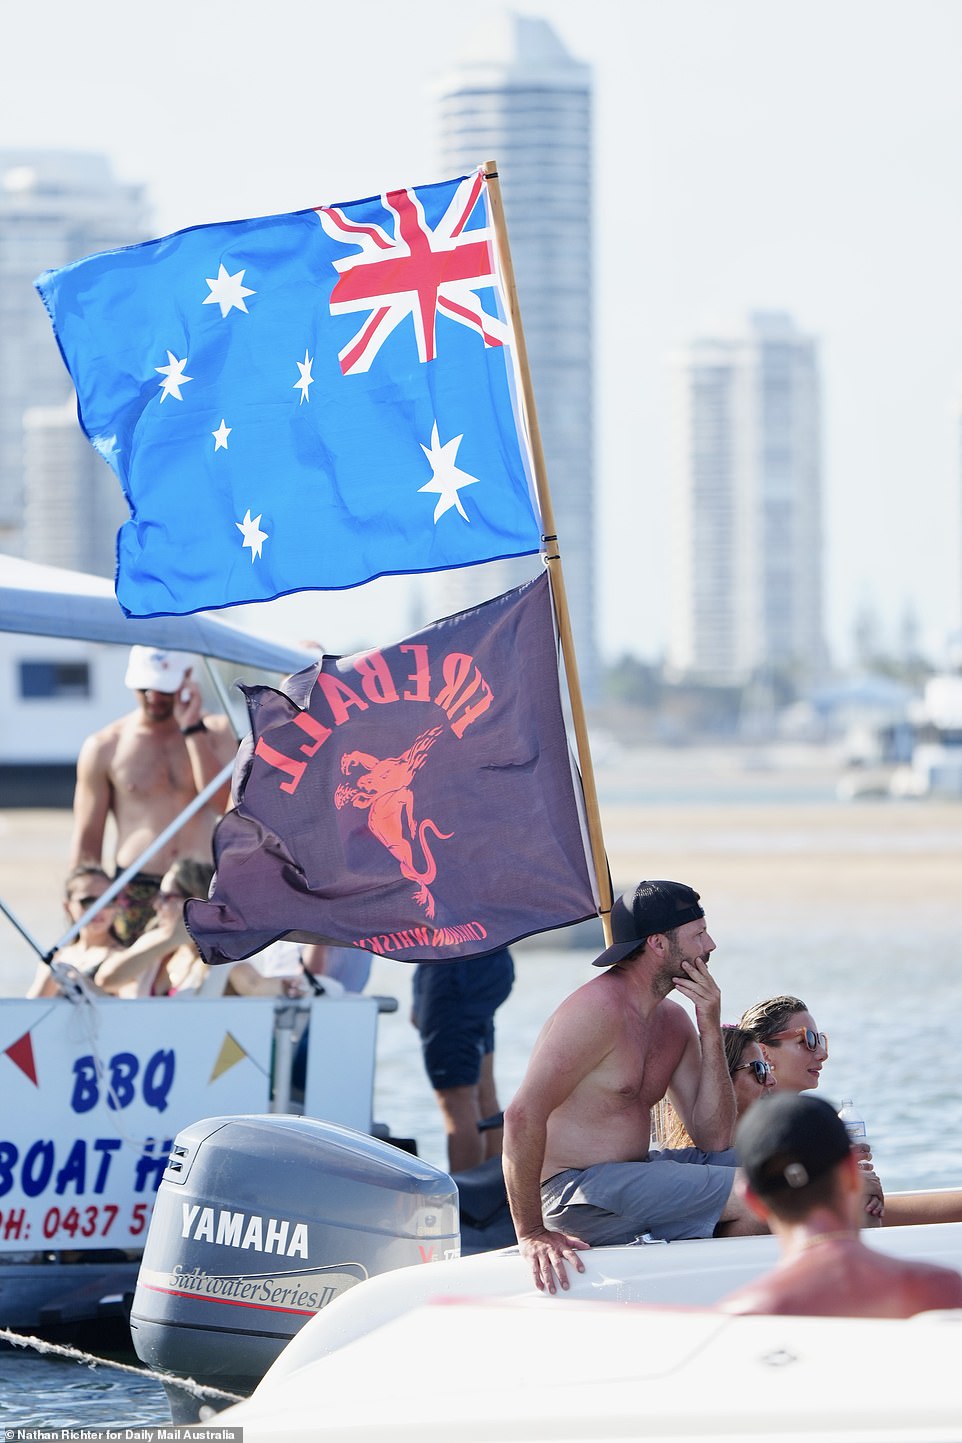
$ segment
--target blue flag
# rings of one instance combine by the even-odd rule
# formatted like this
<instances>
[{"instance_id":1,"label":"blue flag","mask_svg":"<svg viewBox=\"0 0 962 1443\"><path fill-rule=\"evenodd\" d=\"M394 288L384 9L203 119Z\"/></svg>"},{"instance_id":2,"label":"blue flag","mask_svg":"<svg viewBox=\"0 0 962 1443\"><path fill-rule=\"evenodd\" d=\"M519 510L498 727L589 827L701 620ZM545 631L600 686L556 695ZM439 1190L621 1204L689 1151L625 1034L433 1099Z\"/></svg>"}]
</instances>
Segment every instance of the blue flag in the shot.
<instances>
[{"instance_id":1,"label":"blue flag","mask_svg":"<svg viewBox=\"0 0 962 1443\"><path fill-rule=\"evenodd\" d=\"M208 963L240 960L283 936L352 946L412 963L485 954L525 936L597 915L574 770L563 724L548 578L544 575L495 599L435 623L393 647L345 658L331 657L288 680L284 689L245 687L253 733L235 768L235 808L220 821L214 835L216 875L210 899L185 904L188 927Z\"/></svg>"},{"instance_id":2,"label":"blue flag","mask_svg":"<svg viewBox=\"0 0 962 1443\"><path fill-rule=\"evenodd\" d=\"M46 272L36 281L76 388L81 426L121 480L132 516L118 534L116 590L123 610L132 617L176 614L270 599L297 590L349 588L381 575L441 570L539 551L541 534L514 384L514 356L495 262L493 232L482 172L458 180L280 216L201 226Z\"/></svg>"}]
</instances>

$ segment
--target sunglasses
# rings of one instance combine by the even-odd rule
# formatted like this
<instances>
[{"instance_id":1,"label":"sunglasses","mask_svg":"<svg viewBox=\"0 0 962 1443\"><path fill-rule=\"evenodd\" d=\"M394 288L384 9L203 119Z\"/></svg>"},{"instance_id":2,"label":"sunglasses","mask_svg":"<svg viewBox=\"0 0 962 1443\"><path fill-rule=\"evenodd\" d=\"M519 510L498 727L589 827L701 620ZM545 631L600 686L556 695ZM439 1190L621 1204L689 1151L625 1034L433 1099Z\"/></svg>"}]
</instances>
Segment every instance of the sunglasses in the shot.
<instances>
[{"instance_id":1,"label":"sunglasses","mask_svg":"<svg viewBox=\"0 0 962 1443\"><path fill-rule=\"evenodd\" d=\"M802 1042L812 1052L822 1049L828 1056L828 1044L827 1035L823 1032L817 1032L810 1028L798 1028L773 1034L767 1038L763 1039L764 1042L792 1039Z\"/></svg>"},{"instance_id":2,"label":"sunglasses","mask_svg":"<svg viewBox=\"0 0 962 1443\"><path fill-rule=\"evenodd\" d=\"M87 910L100 900L100 895L96 896L73 897L69 900L76 905L79 905L83 910ZM116 906L118 902L114 899L109 902L104 904L104 906Z\"/></svg>"},{"instance_id":3,"label":"sunglasses","mask_svg":"<svg viewBox=\"0 0 962 1443\"><path fill-rule=\"evenodd\" d=\"M742 1070L752 1070L756 1081L760 1086L764 1086L768 1077L774 1071L769 1063L758 1060L754 1060L736 1066L733 1070L732 1075Z\"/></svg>"}]
</instances>

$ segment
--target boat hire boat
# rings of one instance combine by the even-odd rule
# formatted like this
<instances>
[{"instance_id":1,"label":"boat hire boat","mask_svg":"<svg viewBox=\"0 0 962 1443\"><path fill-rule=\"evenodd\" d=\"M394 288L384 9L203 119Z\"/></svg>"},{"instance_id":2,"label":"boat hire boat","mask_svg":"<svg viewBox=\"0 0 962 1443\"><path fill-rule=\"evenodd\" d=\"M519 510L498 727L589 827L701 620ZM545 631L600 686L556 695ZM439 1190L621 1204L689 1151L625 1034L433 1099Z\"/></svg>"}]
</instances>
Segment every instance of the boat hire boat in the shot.
<instances>
[{"instance_id":1,"label":"boat hire boat","mask_svg":"<svg viewBox=\"0 0 962 1443\"><path fill-rule=\"evenodd\" d=\"M397 1198L400 1185L446 1199L427 1232L423 1210L414 1218L414 1253L400 1243L373 1243L384 1230L378 1221L357 1266L337 1272L317 1288L280 1281L276 1287L291 1290L286 1316L299 1326L309 1314L303 1294L320 1306L352 1281L423 1256L444 1235L444 1248L480 1250L514 1239L497 1164L453 1180L415 1159L412 1139L390 1139L390 1128L372 1117L378 1016L397 1009L395 998L345 994L327 983L324 993L305 1000L192 995L120 1001L74 986L55 999L0 998L0 1074L4 1103L0 1132L0 1325L19 1331L72 1332L106 1318L127 1319L161 1179L187 1176L180 1134L199 1119L218 1118L218 1146L232 1118L274 1118L267 1153L246 1154L255 1130L244 1131L236 1195L250 1198L238 1244L241 1254L287 1274L303 1265L303 1235L292 1229L280 1241L262 1192L274 1166L275 1139L290 1140L280 1120L318 1121L354 1136L349 1169L371 1169L367 1147ZM108 581L0 556L0 632L128 647L133 641L190 652L241 671L246 679L288 675L317 657L252 635L212 615L131 620L122 615ZM292 1330L289 1325L258 1360L249 1380L253 1388ZM183 1229L203 1247L209 1214L201 1205ZM223 675L213 666L210 678L230 713ZM0 903L8 918L43 955L5 901ZM325 1190L317 1172L303 1183L306 1194ZM305 1037L303 1078L294 1045ZM241 1225L232 1205L228 1231Z\"/></svg>"},{"instance_id":2,"label":"boat hire boat","mask_svg":"<svg viewBox=\"0 0 962 1443\"><path fill-rule=\"evenodd\" d=\"M394 999L333 994L334 989L304 1002L276 1002L270 998L189 997L117 1001L78 988L53 999L0 998L0 1080L4 1101L0 1133L0 1325L19 1330L67 1328L108 1316L127 1317L157 1189L176 1134L199 1116L296 1111L367 1133L378 1127L372 1117L378 1012L397 1008ZM265 640L213 616L164 617L133 621L122 615L109 582L99 578L0 556L0 631L14 634L14 649L23 637L52 637L126 647L135 642L188 651L250 678L285 676L315 659L313 654ZM294 1041L307 1031L306 1079L298 1096L293 1091ZM11 900L2 909L27 938ZM229 710L223 679L214 667L212 678Z\"/></svg>"}]
</instances>

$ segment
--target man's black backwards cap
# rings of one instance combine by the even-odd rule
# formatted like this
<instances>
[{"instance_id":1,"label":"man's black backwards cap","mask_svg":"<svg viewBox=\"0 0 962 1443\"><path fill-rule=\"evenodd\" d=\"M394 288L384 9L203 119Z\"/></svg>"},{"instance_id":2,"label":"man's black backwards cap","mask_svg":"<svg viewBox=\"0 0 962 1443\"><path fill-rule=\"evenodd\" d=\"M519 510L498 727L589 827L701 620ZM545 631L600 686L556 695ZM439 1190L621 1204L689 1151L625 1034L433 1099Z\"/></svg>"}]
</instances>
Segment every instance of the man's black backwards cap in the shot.
<instances>
[{"instance_id":1,"label":"man's black backwards cap","mask_svg":"<svg viewBox=\"0 0 962 1443\"><path fill-rule=\"evenodd\" d=\"M686 885L674 881L650 880L640 882L631 894L625 893L614 902L610 915L613 944L594 960L593 966L605 967L620 961L641 948L650 935L665 932L705 916L698 893Z\"/></svg>"},{"instance_id":2,"label":"man's black backwards cap","mask_svg":"<svg viewBox=\"0 0 962 1443\"><path fill-rule=\"evenodd\" d=\"M788 1189L801 1188L816 1180L849 1154L851 1144L846 1128L831 1105L819 1097L777 1092L761 1106L752 1106L739 1122L735 1134L735 1151L748 1183L761 1198Z\"/></svg>"}]
</instances>

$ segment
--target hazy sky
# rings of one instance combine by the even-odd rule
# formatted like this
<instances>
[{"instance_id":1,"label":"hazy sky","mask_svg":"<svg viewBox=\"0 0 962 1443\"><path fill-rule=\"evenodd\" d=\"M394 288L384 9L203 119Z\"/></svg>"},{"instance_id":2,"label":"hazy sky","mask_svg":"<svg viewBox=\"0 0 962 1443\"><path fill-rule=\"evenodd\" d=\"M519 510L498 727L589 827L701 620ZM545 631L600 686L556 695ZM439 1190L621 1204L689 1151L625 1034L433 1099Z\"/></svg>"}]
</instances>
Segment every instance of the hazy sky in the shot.
<instances>
[{"instance_id":1,"label":"hazy sky","mask_svg":"<svg viewBox=\"0 0 962 1443\"><path fill-rule=\"evenodd\" d=\"M530 0L514 8L549 18L573 54L593 65L595 85L596 382L601 642L606 655L659 656L667 634L668 554L666 355L674 345L761 307L786 310L821 343L825 426L824 466L828 632L835 652L848 651L854 613L866 602L877 607L892 635L907 604L916 608L930 650L961 622L958 404L962 389L962 165L962 3L945 0ZM121 179L147 183L155 235L199 222L265 214L364 195L388 186L438 179L429 82L464 51L486 10L459 0L199 0L173 11L123 0L49 0L33 8L21 1L5 10L0 146L33 145L105 150ZM319 632L332 651L397 635L397 583L374 593L388 620L373 621L368 597L343 592L308 624L280 613L294 633Z\"/></svg>"}]
</instances>

